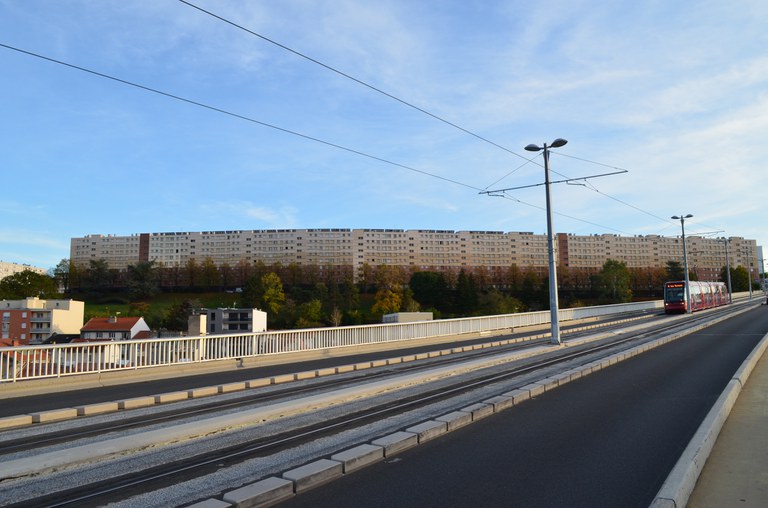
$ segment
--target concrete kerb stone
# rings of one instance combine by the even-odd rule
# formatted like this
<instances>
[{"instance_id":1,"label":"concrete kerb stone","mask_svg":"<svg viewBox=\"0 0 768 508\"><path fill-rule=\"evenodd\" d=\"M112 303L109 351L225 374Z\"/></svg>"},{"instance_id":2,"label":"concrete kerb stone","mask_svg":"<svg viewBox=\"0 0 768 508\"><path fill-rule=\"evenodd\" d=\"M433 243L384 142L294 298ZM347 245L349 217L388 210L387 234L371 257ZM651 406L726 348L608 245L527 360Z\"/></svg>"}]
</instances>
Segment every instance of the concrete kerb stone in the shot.
<instances>
[{"instance_id":1,"label":"concrete kerb stone","mask_svg":"<svg viewBox=\"0 0 768 508\"><path fill-rule=\"evenodd\" d=\"M447 432L447 423L443 421L431 420L406 428L406 432L412 433L417 435L419 444L420 444L435 438Z\"/></svg>"},{"instance_id":2,"label":"concrete kerb stone","mask_svg":"<svg viewBox=\"0 0 768 508\"><path fill-rule=\"evenodd\" d=\"M191 399L202 397L214 395L219 393L218 386L208 386L206 387L201 387L193 389L188 390L188 397Z\"/></svg>"},{"instance_id":3,"label":"concrete kerb stone","mask_svg":"<svg viewBox=\"0 0 768 508\"><path fill-rule=\"evenodd\" d=\"M155 405L155 396L144 396L142 397L138 397L126 399L118 401L118 405L119 409L123 410L136 409L150 406Z\"/></svg>"},{"instance_id":4,"label":"concrete kerb stone","mask_svg":"<svg viewBox=\"0 0 768 508\"><path fill-rule=\"evenodd\" d=\"M418 435L411 432L399 431L371 441L372 445L383 447L385 457L389 457L396 454L413 447L418 444Z\"/></svg>"},{"instance_id":5,"label":"concrete kerb stone","mask_svg":"<svg viewBox=\"0 0 768 508\"><path fill-rule=\"evenodd\" d=\"M544 387L544 391L549 391L555 389L559 386L559 378L555 376L550 376L539 381L539 385L540 384Z\"/></svg>"},{"instance_id":6,"label":"concrete kerb stone","mask_svg":"<svg viewBox=\"0 0 768 508\"><path fill-rule=\"evenodd\" d=\"M31 415L17 415L13 416L0 418L0 429L8 429L33 424L33 419Z\"/></svg>"},{"instance_id":7,"label":"concrete kerb stone","mask_svg":"<svg viewBox=\"0 0 768 508\"><path fill-rule=\"evenodd\" d=\"M275 385L277 384L281 384L285 383L292 382L295 380L295 374L285 374L283 375L279 375L271 377L271 384Z\"/></svg>"},{"instance_id":8,"label":"concrete kerb stone","mask_svg":"<svg viewBox=\"0 0 768 508\"><path fill-rule=\"evenodd\" d=\"M464 411L454 411L436 418L435 421L446 422L448 432L452 431L469 424L472 422L472 414Z\"/></svg>"},{"instance_id":9,"label":"concrete kerb stone","mask_svg":"<svg viewBox=\"0 0 768 508\"><path fill-rule=\"evenodd\" d=\"M721 430L746 382L755 366L768 348L768 334L766 334L737 371L704 420L691 440L654 499L650 508L682 507L686 505L692 493L701 472Z\"/></svg>"},{"instance_id":10,"label":"concrete kerb stone","mask_svg":"<svg viewBox=\"0 0 768 508\"><path fill-rule=\"evenodd\" d=\"M513 391L503 393L502 396L509 397L513 399L515 405L516 405L527 400L531 398L530 390L523 388L512 390Z\"/></svg>"},{"instance_id":11,"label":"concrete kerb stone","mask_svg":"<svg viewBox=\"0 0 768 508\"><path fill-rule=\"evenodd\" d=\"M180 401L185 400L189 398L188 391L177 391L175 392L171 392L160 394L154 396L154 400L156 404L160 404Z\"/></svg>"},{"instance_id":12,"label":"concrete kerb stone","mask_svg":"<svg viewBox=\"0 0 768 508\"><path fill-rule=\"evenodd\" d=\"M370 444L363 444L333 455L330 458L343 464L343 472L346 474L362 468L379 461L383 460L384 456L384 451L383 447Z\"/></svg>"},{"instance_id":13,"label":"concrete kerb stone","mask_svg":"<svg viewBox=\"0 0 768 508\"><path fill-rule=\"evenodd\" d=\"M81 406L76 407L77 412L77 416L87 416L112 412L115 412L119 410L117 402L105 402L103 403L97 403Z\"/></svg>"},{"instance_id":14,"label":"concrete kerb stone","mask_svg":"<svg viewBox=\"0 0 768 508\"><path fill-rule=\"evenodd\" d=\"M521 388L524 390L528 390L531 398L538 396L545 392L545 388L543 384L536 382L525 385Z\"/></svg>"},{"instance_id":15,"label":"concrete kerb stone","mask_svg":"<svg viewBox=\"0 0 768 508\"><path fill-rule=\"evenodd\" d=\"M497 412L513 407L515 402L513 397L502 396L500 395L481 401L485 404L491 405L496 413Z\"/></svg>"},{"instance_id":16,"label":"concrete kerb stone","mask_svg":"<svg viewBox=\"0 0 768 508\"><path fill-rule=\"evenodd\" d=\"M295 374L295 380L299 380L312 379L316 377L317 377L317 371L313 370L311 371L306 371L300 372Z\"/></svg>"},{"instance_id":17,"label":"concrete kerb stone","mask_svg":"<svg viewBox=\"0 0 768 508\"><path fill-rule=\"evenodd\" d=\"M283 473L282 477L294 483L294 491L298 493L318 486L331 481L343 475L343 467L341 462L328 459L321 459Z\"/></svg>"},{"instance_id":18,"label":"concrete kerb stone","mask_svg":"<svg viewBox=\"0 0 768 508\"><path fill-rule=\"evenodd\" d=\"M291 498L294 496L294 485L293 481L282 478L274 477L270 477L225 493L223 497L224 501L229 503L238 508L243 508L260 507L273 505Z\"/></svg>"},{"instance_id":19,"label":"concrete kerb stone","mask_svg":"<svg viewBox=\"0 0 768 508\"><path fill-rule=\"evenodd\" d=\"M261 387L268 386L272 384L271 378L260 378L251 380L245 382L248 389L251 389Z\"/></svg>"},{"instance_id":20,"label":"concrete kerb stone","mask_svg":"<svg viewBox=\"0 0 768 508\"><path fill-rule=\"evenodd\" d=\"M240 391L245 390L247 386L245 382L232 382L234 383L229 383L218 386L218 393L225 394L223 393L228 393L236 391Z\"/></svg>"},{"instance_id":21,"label":"concrete kerb stone","mask_svg":"<svg viewBox=\"0 0 768 508\"><path fill-rule=\"evenodd\" d=\"M494 413L494 406L490 404L480 403L476 403L461 409L461 411L467 412L472 414L472 420L475 421L486 417Z\"/></svg>"},{"instance_id":22,"label":"concrete kerb stone","mask_svg":"<svg viewBox=\"0 0 768 508\"><path fill-rule=\"evenodd\" d=\"M335 367L328 367L330 368L319 369L315 371L316 378L317 377L322 377L336 374L337 372Z\"/></svg>"},{"instance_id":23,"label":"concrete kerb stone","mask_svg":"<svg viewBox=\"0 0 768 508\"><path fill-rule=\"evenodd\" d=\"M60 409L40 412L31 414L33 424L34 423L43 423L56 421L69 419L77 417L77 409L73 408L64 408Z\"/></svg>"},{"instance_id":24,"label":"concrete kerb stone","mask_svg":"<svg viewBox=\"0 0 768 508\"><path fill-rule=\"evenodd\" d=\"M205 500L188 506L187 508L229 508L235 505L227 502L212 498L211 499Z\"/></svg>"}]
</instances>

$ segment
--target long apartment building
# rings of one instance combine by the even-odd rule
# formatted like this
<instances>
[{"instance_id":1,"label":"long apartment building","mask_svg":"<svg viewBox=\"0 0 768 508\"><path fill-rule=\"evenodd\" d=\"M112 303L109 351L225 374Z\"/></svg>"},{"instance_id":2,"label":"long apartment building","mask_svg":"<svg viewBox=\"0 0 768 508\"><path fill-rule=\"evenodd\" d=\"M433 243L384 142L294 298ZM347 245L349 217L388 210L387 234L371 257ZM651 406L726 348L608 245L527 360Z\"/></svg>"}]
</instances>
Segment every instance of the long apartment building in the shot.
<instances>
[{"instance_id":1,"label":"long apartment building","mask_svg":"<svg viewBox=\"0 0 768 508\"><path fill-rule=\"evenodd\" d=\"M71 240L70 261L86 268L90 261L103 260L112 268L122 270L141 261L154 261L163 267L184 267L191 259L199 263L209 259L218 266L257 262L325 266L351 266L357 275L364 265L388 265L422 269L459 269L463 267L505 268L513 265L545 272L548 265L547 235L519 232L372 229L283 229L203 232L144 233L127 236L91 235ZM624 262L630 267L664 267L668 261L683 261L681 238L656 236L574 235L561 233L557 235L555 248L559 266L581 270L599 270L608 258ZM689 268L703 280L716 280L726 259L725 240L692 236L687 238ZM754 279L759 275L759 250L755 241L733 236L727 241L730 265L753 268Z\"/></svg>"}]
</instances>

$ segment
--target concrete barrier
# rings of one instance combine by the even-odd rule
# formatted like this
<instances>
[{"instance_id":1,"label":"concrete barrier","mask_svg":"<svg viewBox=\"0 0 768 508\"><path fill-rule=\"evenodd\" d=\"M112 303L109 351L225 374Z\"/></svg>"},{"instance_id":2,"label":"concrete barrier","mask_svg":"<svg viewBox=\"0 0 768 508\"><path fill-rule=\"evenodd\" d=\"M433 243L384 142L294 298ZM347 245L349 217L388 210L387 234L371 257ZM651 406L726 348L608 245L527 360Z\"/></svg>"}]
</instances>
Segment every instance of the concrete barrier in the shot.
<instances>
[{"instance_id":1,"label":"concrete barrier","mask_svg":"<svg viewBox=\"0 0 768 508\"><path fill-rule=\"evenodd\" d=\"M79 416L86 416L106 413L118 411L119 407L117 402L106 402L102 403L99 403L76 407L78 417Z\"/></svg>"},{"instance_id":2,"label":"concrete barrier","mask_svg":"<svg viewBox=\"0 0 768 508\"><path fill-rule=\"evenodd\" d=\"M406 432L412 433L417 435L419 444L420 444L435 438L447 432L447 423L442 421L430 420L410 427L406 429Z\"/></svg>"},{"instance_id":3,"label":"concrete barrier","mask_svg":"<svg viewBox=\"0 0 768 508\"><path fill-rule=\"evenodd\" d=\"M268 506L287 500L294 496L294 485L292 481L286 479L275 477L270 477L265 479L225 493L223 496L224 501L240 508L244 508Z\"/></svg>"},{"instance_id":4,"label":"concrete barrier","mask_svg":"<svg viewBox=\"0 0 768 508\"><path fill-rule=\"evenodd\" d=\"M343 466L343 472L346 474L362 468L379 461L383 460L384 456L384 450L381 446L377 446L370 444L363 444L342 452L332 455L330 459L340 462Z\"/></svg>"},{"instance_id":5,"label":"concrete barrier","mask_svg":"<svg viewBox=\"0 0 768 508\"><path fill-rule=\"evenodd\" d=\"M56 421L69 419L77 417L77 409L73 408L63 408L61 409L53 410L36 413L31 414L33 424L34 423L43 423Z\"/></svg>"},{"instance_id":6,"label":"concrete barrier","mask_svg":"<svg viewBox=\"0 0 768 508\"><path fill-rule=\"evenodd\" d=\"M294 485L294 491L298 493L318 486L331 481L343 475L343 468L342 463L334 460L326 459L321 459L316 461L294 469L287 471L282 475L284 479L292 481Z\"/></svg>"},{"instance_id":7,"label":"concrete barrier","mask_svg":"<svg viewBox=\"0 0 768 508\"><path fill-rule=\"evenodd\" d=\"M391 456L418 445L418 435L410 432L399 431L377 439L372 441L371 444L382 447L386 458Z\"/></svg>"}]
</instances>

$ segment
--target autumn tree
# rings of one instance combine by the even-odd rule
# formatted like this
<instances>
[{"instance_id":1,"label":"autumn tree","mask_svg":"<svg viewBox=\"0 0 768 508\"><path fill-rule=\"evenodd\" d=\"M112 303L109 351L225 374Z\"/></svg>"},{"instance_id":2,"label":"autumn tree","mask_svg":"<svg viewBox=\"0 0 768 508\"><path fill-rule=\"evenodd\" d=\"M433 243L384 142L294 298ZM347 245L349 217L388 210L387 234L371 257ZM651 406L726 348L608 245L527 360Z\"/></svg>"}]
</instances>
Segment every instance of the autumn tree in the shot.
<instances>
[{"instance_id":1,"label":"autumn tree","mask_svg":"<svg viewBox=\"0 0 768 508\"><path fill-rule=\"evenodd\" d=\"M374 303L371 310L375 314L382 315L399 312L401 308L402 300L402 296L397 292L391 289L381 289L375 294Z\"/></svg>"}]
</instances>

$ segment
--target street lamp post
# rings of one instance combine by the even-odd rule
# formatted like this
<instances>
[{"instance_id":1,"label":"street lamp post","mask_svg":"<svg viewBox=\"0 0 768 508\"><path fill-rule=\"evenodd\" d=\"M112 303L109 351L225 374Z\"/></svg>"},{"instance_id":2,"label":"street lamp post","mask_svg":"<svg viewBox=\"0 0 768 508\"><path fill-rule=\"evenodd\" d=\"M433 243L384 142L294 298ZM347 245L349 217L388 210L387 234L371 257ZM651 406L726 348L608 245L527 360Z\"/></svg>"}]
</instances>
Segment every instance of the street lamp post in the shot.
<instances>
[{"instance_id":1,"label":"street lamp post","mask_svg":"<svg viewBox=\"0 0 768 508\"><path fill-rule=\"evenodd\" d=\"M732 302L732 290L731 279L730 266L728 248L728 238L723 238L724 243L725 247L726 261L727 285L728 289L729 303L730 305Z\"/></svg>"},{"instance_id":2,"label":"street lamp post","mask_svg":"<svg viewBox=\"0 0 768 508\"><path fill-rule=\"evenodd\" d=\"M684 274L686 290L686 297L687 301L686 312L691 314L692 310L692 305L690 293L690 284L688 266L686 245L684 225L685 219L693 217L692 213L684 216L682 214L679 216L673 216L670 218L681 221L683 250L684 266Z\"/></svg>"},{"instance_id":3,"label":"street lamp post","mask_svg":"<svg viewBox=\"0 0 768 508\"><path fill-rule=\"evenodd\" d=\"M549 149L561 147L567 143L566 139L556 138L549 147L545 142L542 148L534 144L530 144L525 147L525 150L535 152L543 150L544 165L545 173L545 188L546 198L547 220L548 263L549 267L549 288L551 323L551 336L550 343L561 345L558 312L558 297L556 267L554 252L550 182L549 157Z\"/></svg>"}]
</instances>

